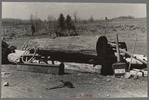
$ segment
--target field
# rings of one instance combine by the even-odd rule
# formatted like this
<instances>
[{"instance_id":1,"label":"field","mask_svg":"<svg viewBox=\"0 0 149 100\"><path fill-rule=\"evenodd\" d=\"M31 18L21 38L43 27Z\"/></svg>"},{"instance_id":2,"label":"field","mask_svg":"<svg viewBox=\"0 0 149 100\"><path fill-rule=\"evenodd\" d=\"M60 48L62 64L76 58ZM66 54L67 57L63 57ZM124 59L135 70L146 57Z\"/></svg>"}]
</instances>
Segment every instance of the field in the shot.
<instances>
[{"instance_id":1,"label":"field","mask_svg":"<svg viewBox=\"0 0 149 100\"><path fill-rule=\"evenodd\" d=\"M139 77L137 80L132 77L130 79L120 78L116 78L113 76L104 76L100 75L100 70L101 66L97 66L93 68L92 65L89 64L65 63L65 72L68 74L62 75L55 75L39 73L35 73L19 71L16 70L16 65L1 65L1 75L2 91L1 89L2 98L76 98L70 96L74 95L78 98L119 98L140 97L147 97L148 92L148 82L147 77ZM132 52L134 46L135 38L137 37L136 47L134 53L137 54L141 54L147 56L147 34L146 19L144 18L132 19L122 18L118 18L110 21L102 21L90 23L81 23L77 25L79 34L78 36L56 37L56 39L54 34L50 35L28 36L23 34L31 34L30 25L23 26L25 25L20 25L16 26L8 25L7 24L2 26L3 29L2 36L9 36L12 32L12 26L17 37L12 39L6 39L6 42L12 45L17 46L17 49L21 49L22 45L26 42L30 41L29 44L32 48L32 43L37 42L34 46L41 47L43 43L45 47L50 48L55 48L75 50L82 49L91 50L96 55L96 49L95 51L97 41L99 36L105 35L108 39L108 41L115 41L116 35L114 34L119 33L119 41L125 41L127 45L128 52ZM59 83L60 80L68 81L72 82L75 88L70 89L64 88L57 89L53 90L46 90L46 88L51 87ZM10 85L8 86L3 86L3 83L7 81ZM22 28L23 30L21 34Z\"/></svg>"}]
</instances>

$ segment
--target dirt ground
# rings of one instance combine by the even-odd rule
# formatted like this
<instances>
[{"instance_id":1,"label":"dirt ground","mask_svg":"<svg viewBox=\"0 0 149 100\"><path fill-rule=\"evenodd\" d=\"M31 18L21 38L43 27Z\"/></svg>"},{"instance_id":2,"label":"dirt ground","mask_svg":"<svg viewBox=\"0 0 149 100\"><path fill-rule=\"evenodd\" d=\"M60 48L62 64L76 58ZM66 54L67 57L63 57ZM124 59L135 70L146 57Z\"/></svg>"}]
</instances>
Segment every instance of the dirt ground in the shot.
<instances>
[{"instance_id":1,"label":"dirt ground","mask_svg":"<svg viewBox=\"0 0 149 100\"><path fill-rule=\"evenodd\" d=\"M87 67L81 70L80 69L76 70L73 70L73 66L75 68L77 67L81 69L83 65L67 63L64 64L67 66L65 70L66 74L64 75L55 75L39 73L27 72L21 71L17 71L16 66L17 65L2 65L1 68L1 72L2 79L1 77L2 89L2 98L119 98L140 97L147 97L148 93L148 84L147 77L141 77L135 80L132 76L130 79L120 78L116 78L113 76L104 76L100 75L100 69L96 69L96 71L92 71L86 70L84 70L88 68L92 69L91 65L89 66L86 65ZM66 88L62 88L51 90L46 90L46 88L52 87L58 84L60 84L60 80L68 81L72 82L75 88L70 89ZM17 39L17 41L13 40L13 44L25 42L19 41L23 39ZM3 86L4 82L9 82L9 86ZM140 52L139 47L136 51ZM130 46L131 42L129 42ZM146 54L145 51L144 54ZM90 38L91 40L91 35ZM90 37L85 37L88 38ZM133 41L132 44L133 46Z\"/></svg>"},{"instance_id":2,"label":"dirt ground","mask_svg":"<svg viewBox=\"0 0 149 100\"><path fill-rule=\"evenodd\" d=\"M17 71L16 69L16 65L2 65L1 71L2 71L1 75L2 91L2 98L80 98L119 98L140 97L147 97L148 92L147 83L148 85L147 77L141 77L137 79L132 78L128 79L122 78L116 78L113 76L103 76L98 73L93 73L80 71L67 69L65 70L66 74L64 75L55 75L40 73L27 72L21 71ZM70 89L68 88L60 88L52 90L46 90L46 88L49 88L54 86L60 84L59 81L61 80L68 81L72 82L75 88ZM4 82L9 82L9 86L3 86ZM75 96L77 97L70 97L72 96L76 95Z\"/></svg>"},{"instance_id":3,"label":"dirt ground","mask_svg":"<svg viewBox=\"0 0 149 100\"><path fill-rule=\"evenodd\" d=\"M92 72L91 69L93 68L92 65L88 65L71 63L65 63L66 66L65 71L65 75L55 75L40 73L27 72L21 71L17 71L16 65L1 65L1 97L4 98L129 98L134 97L132 98L148 97L148 77L140 77L136 80L133 76L129 79L123 78L116 78L113 76L104 76L100 75L100 68L93 69ZM113 34L106 33L100 34L99 33L86 36L82 35L83 36L67 37L61 37L55 38L56 43L60 43L64 40L66 44L77 44L83 46L87 49L89 48L91 49L95 49L96 43L98 39L101 35L104 35L109 39L107 40L111 41L115 40L115 34L116 32L119 34L119 40L121 41L125 41L127 45L128 51L129 52L131 52L133 48L136 35L137 33L137 39L135 51L134 53L141 54L147 56L147 35L146 28L144 29L145 31L141 31L141 26L146 25L143 21L143 25L140 24L140 22L137 22L140 28L135 30L129 30L121 31L121 28L116 31L112 31ZM46 90L46 88L49 88L54 86L58 84L60 84L60 80L68 81L72 82L75 88L70 89L68 88L62 88L50 90ZM12 45L17 46L17 49L21 49L22 45L30 39L32 40L31 36L26 38L19 38L6 41ZM36 37L38 42L43 41L45 42L47 37ZM3 86L4 82L9 82L9 86ZM118 25L116 21L110 24L116 25L114 24ZM50 38L48 41L51 42ZM119 22L120 24L124 22ZM128 21L130 24L132 23ZM123 23L126 24L128 23Z\"/></svg>"}]
</instances>

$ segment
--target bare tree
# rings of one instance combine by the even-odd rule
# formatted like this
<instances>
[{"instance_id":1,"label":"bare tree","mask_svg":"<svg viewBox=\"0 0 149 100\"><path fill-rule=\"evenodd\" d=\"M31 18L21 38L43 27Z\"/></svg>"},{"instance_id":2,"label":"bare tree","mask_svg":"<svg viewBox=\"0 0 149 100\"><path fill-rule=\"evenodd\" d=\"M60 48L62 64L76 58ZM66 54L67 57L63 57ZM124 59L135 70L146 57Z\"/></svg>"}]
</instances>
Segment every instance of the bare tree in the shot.
<instances>
[{"instance_id":1,"label":"bare tree","mask_svg":"<svg viewBox=\"0 0 149 100\"><path fill-rule=\"evenodd\" d=\"M34 21L34 17L32 13L30 16L30 20L31 24L32 35L34 35L35 31Z\"/></svg>"},{"instance_id":2,"label":"bare tree","mask_svg":"<svg viewBox=\"0 0 149 100\"><path fill-rule=\"evenodd\" d=\"M77 12L78 14L77 10L76 13L75 11L73 15L74 17L74 21L76 25L77 22Z\"/></svg>"},{"instance_id":3,"label":"bare tree","mask_svg":"<svg viewBox=\"0 0 149 100\"><path fill-rule=\"evenodd\" d=\"M48 27L47 27L50 33L50 35L54 33L55 33L57 27L56 26L56 20L54 16L52 15L48 15L48 19L47 17L48 23Z\"/></svg>"},{"instance_id":4,"label":"bare tree","mask_svg":"<svg viewBox=\"0 0 149 100\"><path fill-rule=\"evenodd\" d=\"M33 14L31 14L30 17L30 22L33 23Z\"/></svg>"},{"instance_id":5,"label":"bare tree","mask_svg":"<svg viewBox=\"0 0 149 100\"><path fill-rule=\"evenodd\" d=\"M49 32L52 32L53 26L53 21L54 17L50 15L48 15L48 28Z\"/></svg>"},{"instance_id":6,"label":"bare tree","mask_svg":"<svg viewBox=\"0 0 149 100\"><path fill-rule=\"evenodd\" d=\"M42 24L41 18L40 20L37 16L37 12L35 17L32 13L30 16L30 20L31 24L32 35L34 35L35 32L39 32L39 31L41 28L41 22Z\"/></svg>"},{"instance_id":7,"label":"bare tree","mask_svg":"<svg viewBox=\"0 0 149 100\"><path fill-rule=\"evenodd\" d=\"M36 28L36 32L40 31L39 30L39 20L37 16L37 11L36 13L35 22Z\"/></svg>"}]
</instances>

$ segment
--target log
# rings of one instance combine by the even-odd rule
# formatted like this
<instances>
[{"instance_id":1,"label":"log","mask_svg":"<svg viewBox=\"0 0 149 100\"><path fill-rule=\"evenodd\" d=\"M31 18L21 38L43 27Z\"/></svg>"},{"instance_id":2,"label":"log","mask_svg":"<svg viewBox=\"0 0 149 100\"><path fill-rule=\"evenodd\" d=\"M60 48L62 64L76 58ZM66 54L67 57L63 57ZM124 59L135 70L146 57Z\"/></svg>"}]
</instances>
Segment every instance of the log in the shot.
<instances>
[{"instance_id":1,"label":"log","mask_svg":"<svg viewBox=\"0 0 149 100\"><path fill-rule=\"evenodd\" d=\"M76 53L76 52L78 53L89 54L93 55L97 55L96 52L95 48L97 40L96 38L96 40L93 38L90 39L90 37L82 38L84 37L58 37L60 38L52 39L44 38L38 39L34 39L30 40L29 44L28 45L29 48L31 48L35 47L39 49L40 50L56 51L61 52Z\"/></svg>"},{"instance_id":2,"label":"log","mask_svg":"<svg viewBox=\"0 0 149 100\"><path fill-rule=\"evenodd\" d=\"M81 63L94 64L96 61L96 63L101 64L103 62L101 58L95 55L92 55L88 53L89 54L82 53L75 51L77 52L71 51L67 52L69 51L52 50L40 50L38 51L39 55L44 56L50 56L50 58L44 58L42 59L46 59L54 61L67 62L69 62ZM91 62L92 58L95 62ZM40 57L39 59L41 59Z\"/></svg>"},{"instance_id":3,"label":"log","mask_svg":"<svg viewBox=\"0 0 149 100\"><path fill-rule=\"evenodd\" d=\"M39 55L47 57L48 56L50 56L50 60L56 60L62 62L74 62L79 63L98 64L102 64L104 62L113 62L113 60L115 60L112 56L107 59L111 59L109 60L104 60L99 56L97 56L96 49L95 51L97 39L95 36L94 38L88 37L62 37L64 38L48 39L35 39L30 41L29 46L30 47L34 47L38 48L38 51ZM94 61L89 61L92 60Z\"/></svg>"},{"instance_id":4,"label":"log","mask_svg":"<svg viewBox=\"0 0 149 100\"><path fill-rule=\"evenodd\" d=\"M143 60L136 56L132 55L132 59L133 58L141 62L142 62L142 63L147 65L147 61L145 60ZM123 52L129 56L131 56L131 54L130 53L123 50L120 51Z\"/></svg>"}]
</instances>

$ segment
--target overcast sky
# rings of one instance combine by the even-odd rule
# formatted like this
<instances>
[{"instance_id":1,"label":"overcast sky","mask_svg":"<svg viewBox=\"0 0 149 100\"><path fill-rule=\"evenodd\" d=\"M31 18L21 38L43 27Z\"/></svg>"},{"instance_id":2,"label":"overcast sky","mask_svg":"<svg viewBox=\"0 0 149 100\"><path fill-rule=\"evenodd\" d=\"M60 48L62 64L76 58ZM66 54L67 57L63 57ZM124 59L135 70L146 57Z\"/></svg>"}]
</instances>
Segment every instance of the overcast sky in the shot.
<instances>
[{"instance_id":1,"label":"overcast sky","mask_svg":"<svg viewBox=\"0 0 149 100\"><path fill-rule=\"evenodd\" d=\"M105 18L105 17L112 18L122 16L126 16L130 15L136 17L134 18L139 18L146 17L146 4L142 4L136 3L137 4L127 3L64 3L44 2L2 2L2 18L14 18L25 19L29 19L31 14L36 15L37 12L38 19L39 18L43 20L47 19L48 14L49 15L52 15L57 18L60 14L61 13L66 17L68 14L73 17L74 12L77 12L77 16L81 18L82 19L89 19L91 16L92 15L94 19L98 19Z\"/></svg>"}]
</instances>

